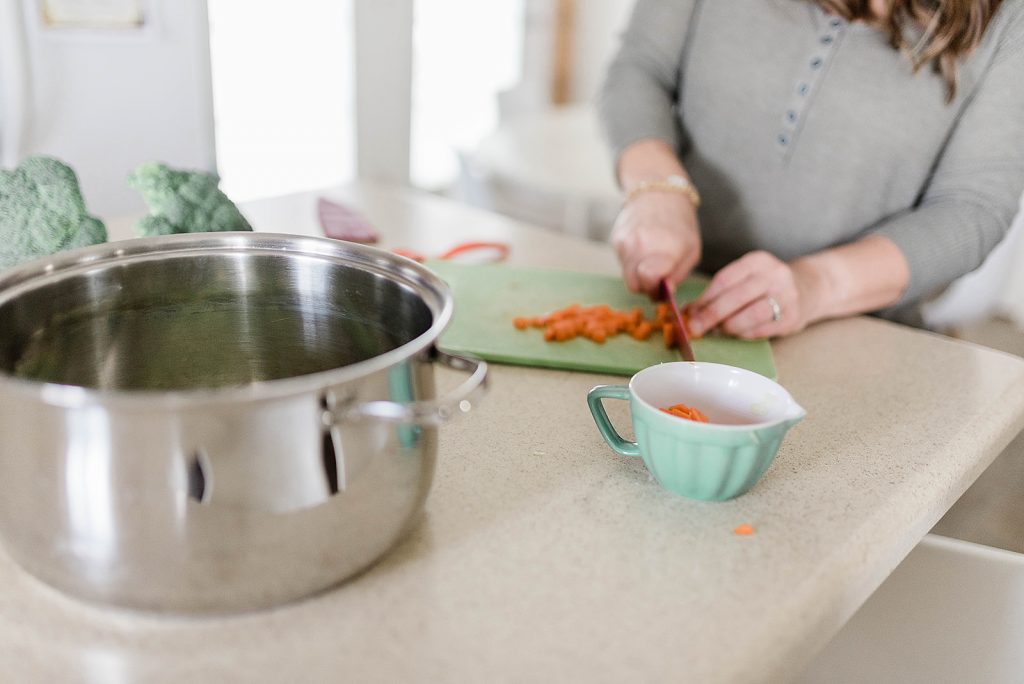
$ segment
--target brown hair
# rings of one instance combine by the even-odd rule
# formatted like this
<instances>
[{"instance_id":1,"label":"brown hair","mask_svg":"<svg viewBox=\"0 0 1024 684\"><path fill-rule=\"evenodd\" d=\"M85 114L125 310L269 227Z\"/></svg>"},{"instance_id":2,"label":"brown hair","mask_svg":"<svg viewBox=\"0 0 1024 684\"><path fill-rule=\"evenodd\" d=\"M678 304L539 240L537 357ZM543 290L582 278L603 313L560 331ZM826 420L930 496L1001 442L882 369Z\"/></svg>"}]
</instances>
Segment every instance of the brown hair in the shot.
<instances>
[{"instance_id":1,"label":"brown hair","mask_svg":"<svg viewBox=\"0 0 1024 684\"><path fill-rule=\"evenodd\" d=\"M915 71L931 62L933 70L941 75L946 85L947 103L953 101L957 85L957 63L978 46L992 18L1003 0L888 0L888 16L877 17L872 13L869 0L813 0L825 9L838 15L849 21L862 20L877 26L886 34L892 47L908 54ZM917 26L923 31L919 39L907 39L907 30Z\"/></svg>"}]
</instances>

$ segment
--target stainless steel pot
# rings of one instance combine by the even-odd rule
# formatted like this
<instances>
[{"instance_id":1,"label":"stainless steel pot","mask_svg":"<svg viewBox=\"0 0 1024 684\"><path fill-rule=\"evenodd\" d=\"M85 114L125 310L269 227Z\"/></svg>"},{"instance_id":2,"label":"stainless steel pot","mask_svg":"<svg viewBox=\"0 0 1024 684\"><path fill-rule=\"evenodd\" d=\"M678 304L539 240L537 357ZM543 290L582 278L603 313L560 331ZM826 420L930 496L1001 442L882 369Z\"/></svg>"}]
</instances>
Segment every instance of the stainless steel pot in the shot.
<instances>
[{"instance_id":1,"label":"stainless steel pot","mask_svg":"<svg viewBox=\"0 0 1024 684\"><path fill-rule=\"evenodd\" d=\"M423 507L434 471L437 424L469 408L486 381L486 364L438 352L433 344L452 317L453 301L447 285L423 266L379 250L330 240L258 233L222 233L171 236L95 246L25 265L0 275L0 532L8 552L26 569L54 587L84 598L139 609L183 612L240 610L277 604L328 588L373 563L402 537ZM434 360L468 372L471 376L447 397L435 399Z\"/></svg>"}]
</instances>

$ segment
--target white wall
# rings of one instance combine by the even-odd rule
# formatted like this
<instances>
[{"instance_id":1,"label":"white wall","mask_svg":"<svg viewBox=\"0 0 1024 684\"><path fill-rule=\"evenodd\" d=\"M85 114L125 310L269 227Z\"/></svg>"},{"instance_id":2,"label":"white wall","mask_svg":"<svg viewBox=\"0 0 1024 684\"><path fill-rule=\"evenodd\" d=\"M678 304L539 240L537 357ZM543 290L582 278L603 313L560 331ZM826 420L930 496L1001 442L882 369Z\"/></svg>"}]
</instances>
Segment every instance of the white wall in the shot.
<instances>
[{"instance_id":1,"label":"white wall","mask_svg":"<svg viewBox=\"0 0 1024 684\"><path fill-rule=\"evenodd\" d=\"M355 0L355 60L356 158L356 172L359 177L387 182L405 184L409 179L412 97L412 72L413 0Z\"/></svg>"},{"instance_id":2,"label":"white wall","mask_svg":"<svg viewBox=\"0 0 1024 684\"><path fill-rule=\"evenodd\" d=\"M619 32L624 28L635 0L576 0L573 13L572 60L572 81L570 85L569 103L592 102L603 80L606 67L617 45ZM521 81L501 95L501 116L511 118L550 107L554 63L553 54L556 37L557 6L555 0L524 0L524 25Z\"/></svg>"},{"instance_id":3,"label":"white wall","mask_svg":"<svg viewBox=\"0 0 1024 684\"><path fill-rule=\"evenodd\" d=\"M575 25L573 51L573 79L571 97L574 102L592 101L599 89L608 63L618 45L618 36L625 26L635 0L576 0L574 21Z\"/></svg>"},{"instance_id":4,"label":"white wall","mask_svg":"<svg viewBox=\"0 0 1024 684\"><path fill-rule=\"evenodd\" d=\"M49 154L63 159L77 171L90 212L106 217L141 211L144 205L136 192L126 187L126 175L143 161L161 160L173 165L213 170L215 166L210 85L208 26L205 0L153 0L149 24L142 30L103 31L42 28L34 0L21 1L30 67L31 99L28 134L21 147L22 153ZM13 27L0 27L1 40Z\"/></svg>"}]
</instances>

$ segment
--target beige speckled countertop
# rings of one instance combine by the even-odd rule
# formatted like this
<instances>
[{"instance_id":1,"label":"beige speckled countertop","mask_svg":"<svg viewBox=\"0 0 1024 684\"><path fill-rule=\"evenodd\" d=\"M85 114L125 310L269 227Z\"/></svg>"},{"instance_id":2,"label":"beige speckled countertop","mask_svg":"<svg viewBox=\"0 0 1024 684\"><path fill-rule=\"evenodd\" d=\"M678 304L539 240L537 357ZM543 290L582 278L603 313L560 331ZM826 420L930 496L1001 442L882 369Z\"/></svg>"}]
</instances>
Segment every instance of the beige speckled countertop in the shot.
<instances>
[{"instance_id":1,"label":"beige speckled countertop","mask_svg":"<svg viewBox=\"0 0 1024 684\"><path fill-rule=\"evenodd\" d=\"M603 442L586 407L585 393L592 385L622 380L589 374L494 366L491 392L471 416L442 428L437 474L423 521L406 541L372 570L337 589L292 606L234 617L191 619L136 615L79 603L38 584L0 553L0 681L173 682L471 681L706 682L785 681L822 647L1024 424L1024 360L864 317L824 324L773 345L781 381L810 413L789 435L768 473L749 494L728 503L702 503L674 497L661 490L638 461L617 457ZM614 260L608 248L529 228L435 198L364 188L332 193L361 207L387 235L386 244L437 252L465 238L511 240L515 263L614 273ZM258 229L309 232L315 227L315 193L247 206ZM740 522L757 527L750 538L731 534Z\"/></svg>"}]
</instances>

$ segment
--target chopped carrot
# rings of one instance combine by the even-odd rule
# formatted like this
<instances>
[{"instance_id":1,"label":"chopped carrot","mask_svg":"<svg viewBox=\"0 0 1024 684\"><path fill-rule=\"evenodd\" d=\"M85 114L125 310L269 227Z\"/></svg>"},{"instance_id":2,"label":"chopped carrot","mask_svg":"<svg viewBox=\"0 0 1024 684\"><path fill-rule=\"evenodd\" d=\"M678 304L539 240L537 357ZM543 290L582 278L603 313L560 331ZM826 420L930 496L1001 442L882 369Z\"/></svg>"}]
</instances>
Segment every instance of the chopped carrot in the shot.
<instances>
[{"instance_id":1,"label":"chopped carrot","mask_svg":"<svg viewBox=\"0 0 1024 684\"><path fill-rule=\"evenodd\" d=\"M649 322L643 321L635 327L630 333L633 338L642 341L648 339L653 332L653 327Z\"/></svg>"},{"instance_id":2,"label":"chopped carrot","mask_svg":"<svg viewBox=\"0 0 1024 684\"><path fill-rule=\"evenodd\" d=\"M709 418L698 409L680 403L660 410L669 414L678 417L698 422L709 423Z\"/></svg>"},{"instance_id":3,"label":"chopped carrot","mask_svg":"<svg viewBox=\"0 0 1024 684\"><path fill-rule=\"evenodd\" d=\"M655 324L659 326L669 322L669 312L670 306L666 303L660 303L656 305L655 312Z\"/></svg>"},{"instance_id":4,"label":"chopped carrot","mask_svg":"<svg viewBox=\"0 0 1024 684\"><path fill-rule=\"evenodd\" d=\"M555 341L565 341L578 335L579 327L576 322L567 319L555 322L550 328L554 331Z\"/></svg>"},{"instance_id":5,"label":"chopped carrot","mask_svg":"<svg viewBox=\"0 0 1024 684\"><path fill-rule=\"evenodd\" d=\"M577 317L576 316L580 313L581 309L580 305L576 304L573 304L567 308L556 313L559 317L560 321L561 320Z\"/></svg>"},{"instance_id":6,"label":"chopped carrot","mask_svg":"<svg viewBox=\"0 0 1024 684\"><path fill-rule=\"evenodd\" d=\"M516 329L525 330L532 327L543 329L545 341L563 342L581 336L601 345L609 338L624 332L639 341L648 340L656 330L662 333L666 347L671 348L675 343L675 333L668 305L661 303L656 306L654 319L646 320L642 309L638 306L628 311L615 310L605 304L585 307L579 304L573 304L562 309L533 317L514 317L513 324Z\"/></svg>"},{"instance_id":7,"label":"chopped carrot","mask_svg":"<svg viewBox=\"0 0 1024 684\"><path fill-rule=\"evenodd\" d=\"M671 348L675 343L675 339L676 333L673 324L668 322L662 324L662 332L666 348Z\"/></svg>"},{"instance_id":8,"label":"chopped carrot","mask_svg":"<svg viewBox=\"0 0 1024 684\"><path fill-rule=\"evenodd\" d=\"M748 524L744 523L736 527L733 531L736 535L747 536L755 534L755 528Z\"/></svg>"}]
</instances>

